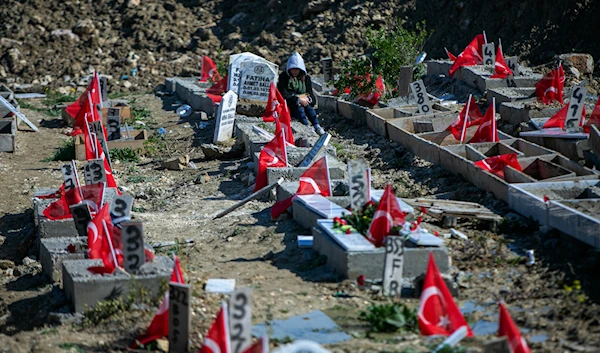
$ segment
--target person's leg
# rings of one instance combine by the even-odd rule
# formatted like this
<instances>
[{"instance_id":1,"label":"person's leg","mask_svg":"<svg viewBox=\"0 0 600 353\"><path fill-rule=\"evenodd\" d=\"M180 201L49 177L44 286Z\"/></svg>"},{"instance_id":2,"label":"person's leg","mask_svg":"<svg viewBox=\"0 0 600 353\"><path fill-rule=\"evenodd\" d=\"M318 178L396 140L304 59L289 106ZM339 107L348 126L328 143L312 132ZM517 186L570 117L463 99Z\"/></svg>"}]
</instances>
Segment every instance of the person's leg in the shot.
<instances>
[{"instance_id":1,"label":"person's leg","mask_svg":"<svg viewBox=\"0 0 600 353\"><path fill-rule=\"evenodd\" d=\"M305 114L308 118L313 126L316 133L320 135L322 135L326 132L324 130L320 125L316 114L316 112L312 106L308 105L302 109L300 109L305 111Z\"/></svg>"},{"instance_id":2,"label":"person's leg","mask_svg":"<svg viewBox=\"0 0 600 353\"><path fill-rule=\"evenodd\" d=\"M308 122L306 114L304 109L303 108L296 105L292 105L291 107L290 105L290 115L294 118L299 120L303 125L307 125L308 127Z\"/></svg>"}]
</instances>

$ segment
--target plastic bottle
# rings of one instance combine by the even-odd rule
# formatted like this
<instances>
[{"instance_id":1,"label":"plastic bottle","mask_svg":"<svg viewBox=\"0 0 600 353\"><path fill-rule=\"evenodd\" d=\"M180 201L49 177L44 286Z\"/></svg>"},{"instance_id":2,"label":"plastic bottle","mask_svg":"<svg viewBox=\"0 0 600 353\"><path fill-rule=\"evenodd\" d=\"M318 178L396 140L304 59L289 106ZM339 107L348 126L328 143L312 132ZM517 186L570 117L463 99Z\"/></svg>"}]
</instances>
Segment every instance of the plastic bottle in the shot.
<instances>
[{"instance_id":1,"label":"plastic bottle","mask_svg":"<svg viewBox=\"0 0 600 353\"><path fill-rule=\"evenodd\" d=\"M192 113L192 109L189 105L185 104L177 108L176 113L182 118L189 117Z\"/></svg>"}]
</instances>

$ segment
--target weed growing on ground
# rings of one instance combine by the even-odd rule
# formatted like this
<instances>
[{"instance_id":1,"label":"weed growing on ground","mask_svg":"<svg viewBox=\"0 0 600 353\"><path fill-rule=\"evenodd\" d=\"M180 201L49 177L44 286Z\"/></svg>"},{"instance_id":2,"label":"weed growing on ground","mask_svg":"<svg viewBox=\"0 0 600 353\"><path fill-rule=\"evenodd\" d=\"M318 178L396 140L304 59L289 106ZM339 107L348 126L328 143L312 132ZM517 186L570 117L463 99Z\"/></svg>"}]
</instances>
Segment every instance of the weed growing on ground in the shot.
<instances>
[{"instance_id":1,"label":"weed growing on ground","mask_svg":"<svg viewBox=\"0 0 600 353\"><path fill-rule=\"evenodd\" d=\"M167 143L164 137L158 135L154 135L147 139L144 145L145 149L148 156L154 156L160 153L163 153L167 151Z\"/></svg>"},{"instance_id":2,"label":"weed growing on ground","mask_svg":"<svg viewBox=\"0 0 600 353\"><path fill-rule=\"evenodd\" d=\"M85 351L83 348L76 344L70 343L61 343L59 346L59 347L68 351L73 351L73 350L78 353L85 353Z\"/></svg>"},{"instance_id":3,"label":"weed growing on ground","mask_svg":"<svg viewBox=\"0 0 600 353\"><path fill-rule=\"evenodd\" d=\"M136 150L134 150L129 147L125 147L127 148L117 149L111 149L109 152L111 160L119 160L123 162L139 162L140 160Z\"/></svg>"},{"instance_id":4,"label":"weed growing on ground","mask_svg":"<svg viewBox=\"0 0 600 353\"><path fill-rule=\"evenodd\" d=\"M53 156L42 160L42 162L59 161L70 161L75 159L75 142L74 138L69 138L71 139L64 140L62 146L58 147Z\"/></svg>"},{"instance_id":5,"label":"weed growing on ground","mask_svg":"<svg viewBox=\"0 0 600 353\"><path fill-rule=\"evenodd\" d=\"M384 304L374 304L367 307L366 311L361 311L359 318L370 323L372 332L395 332L399 331L412 332L416 332L418 327L417 313L416 309L409 309L406 305L398 303L388 303Z\"/></svg>"},{"instance_id":6,"label":"weed growing on ground","mask_svg":"<svg viewBox=\"0 0 600 353\"><path fill-rule=\"evenodd\" d=\"M152 111L148 109L144 108L140 109L135 107L131 109L131 116L133 121L141 121L146 120L152 118Z\"/></svg>"},{"instance_id":7,"label":"weed growing on ground","mask_svg":"<svg viewBox=\"0 0 600 353\"><path fill-rule=\"evenodd\" d=\"M155 306L161 303L157 302L163 297L161 296L154 298L144 287L132 288L125 298L121 297L114 298L100 302L91 308L86 308L81 326L85 328L95 326L119 314L125 314L132 309L132 304L138 304L140 303Z\"/></svg>"},{"instance_id":8,"label":"weed growing on ground","mask_svg":"<svg viewBox=\"0 0 600 353\"><path fill-rule=\"evenodd\" d=\"M64 94L57 92L59 91L53 91L49 90L44 94L46 94L46 98L42 101L43 104L50 107L61 104L66 103L70 103L76 101L77 97L73 95L69 94Z\"/></svg>"}]
</instances>

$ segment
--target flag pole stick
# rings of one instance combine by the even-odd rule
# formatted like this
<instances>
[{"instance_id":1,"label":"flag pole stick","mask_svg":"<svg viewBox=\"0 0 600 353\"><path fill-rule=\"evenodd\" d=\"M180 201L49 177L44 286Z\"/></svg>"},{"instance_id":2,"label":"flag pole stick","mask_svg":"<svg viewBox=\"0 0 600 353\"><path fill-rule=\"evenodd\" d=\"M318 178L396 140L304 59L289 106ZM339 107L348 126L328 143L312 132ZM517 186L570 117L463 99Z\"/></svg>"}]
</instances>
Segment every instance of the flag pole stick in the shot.
<instances>
[{"instance_id":1,"label":"flag pole stick","mask_svg":"<svg viewBox=\"0 0 600 353\"><path fill-rule=\"evenodd\" d=\"M493 131L492 129L493 137L493 142L499 142L499 140L497 130L496 112L495 103L495 97L493 97L492 100L492 106L493 112L492 123Z\"/></svg>"},{"instance_id":2,"label":"flag pole stick","mask_svg":"<svg viewBox=\"0 0 600 353\"><path fill-rule=\"evenodd\" d=\"M103 218L102 222L103 226L110 249L113 260L115 264L115 267L120 270L124 273L129 277L131 277L129 273L127 273L124 269L119 266L117 260L115 251L112 242L111 236L108 230L106 223L106 222Z\"/></svg>"},{"instance_id":3,"label":"flag pole stick","mask_svg":"<svg viewBox=\"0 0 600 353\"><path fill-rule=\"evenodd\" d=\"M78 175L76 168L76 165L74 160L71 161L71 166L75 175L76 183L76 187L78 188L82 202L84 199L83 192L82 192L80 183Z\"/></svg>"},{"instance_id":4,"label":"flag pole stick","mask_svg":"<svg viewBox=\"0 0 600 353\"><path fill-rule=\"evenodd\" d=\"M466 137L466 131L467 125L469 118L469 112L472 95L469 95L465 113L465 118L463 124L463 128L461 134L461 138L460 143L464 143L464 141Z\"/></svg>"},{"instance_id":5,"label":"flag pole stick","mask_svg":"<svg viewBox=\"0 0 600 353\"><path fill-rule=\"evenodd\" d=\"M484 40L485 44L488 44L486 35L485 31L481 31L483 32Z\"/></svg>"}]
</instances>

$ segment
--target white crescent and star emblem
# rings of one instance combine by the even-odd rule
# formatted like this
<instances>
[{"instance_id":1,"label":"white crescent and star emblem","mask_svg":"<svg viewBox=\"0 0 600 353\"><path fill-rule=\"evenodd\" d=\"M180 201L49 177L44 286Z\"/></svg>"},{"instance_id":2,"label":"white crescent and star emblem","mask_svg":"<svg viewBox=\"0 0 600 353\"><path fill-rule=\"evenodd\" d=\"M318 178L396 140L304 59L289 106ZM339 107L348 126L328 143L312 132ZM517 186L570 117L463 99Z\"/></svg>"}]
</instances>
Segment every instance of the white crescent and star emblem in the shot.
<instances>
[{"instance_id":1,"label":"white crescent and star emblem","mask_svg":"<svg viewBox=\"0 0 600 353\"><path fill-rule=\"evenodd\" d=\"M433 325L425 317L423 313L426 304L429 298L433 296L437 296L441 302L442 306L445 307L446 303L442 294L438 287L432 286L423 290L421 295L419 308L418 312L418 316L422 322L426 325ZM449 326L450 322L446 316L442 315L439 319L439 322L435 325L445 328Z\"/></svg>"}]
</instances>

